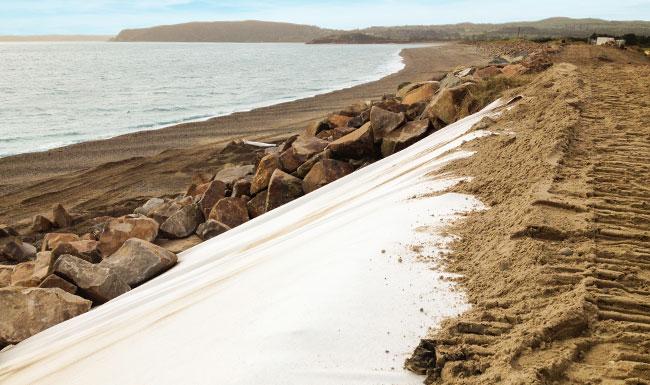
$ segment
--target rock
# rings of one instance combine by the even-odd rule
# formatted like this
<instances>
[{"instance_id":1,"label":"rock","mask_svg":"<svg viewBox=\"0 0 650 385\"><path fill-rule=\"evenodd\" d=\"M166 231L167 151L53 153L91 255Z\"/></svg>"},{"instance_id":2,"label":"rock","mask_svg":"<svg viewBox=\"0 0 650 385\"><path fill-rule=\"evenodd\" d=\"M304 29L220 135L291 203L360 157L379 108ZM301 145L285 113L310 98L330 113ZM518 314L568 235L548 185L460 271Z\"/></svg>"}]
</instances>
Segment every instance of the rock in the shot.
<instances>
[{"instance_id":1,"label":"rock","mask_svg":"<svg viewBox=\"0 0 650 385\"><path fill-rule=\"evenodd\" d=\"M203 215L200 210L198 204L193 204L184 207L171 216L161 224L160 229L166 236L173 238L184 238L192 234L203 220Z\"/></svg>"},{"instance_id":2,"label":"rock","mask_svg":"<svg viewBox=\"0 0 650 385\"><path fill-rule=\"evenodd\" d=\"M441 89L446 88L450 88L455 87L459 85L463 82L459 77L457 77L452 73L448 73L440 82L440 87Z\"/></svg>"},{"instance_id":3,"label":"rock","mask_svg":"<svg viewBox=\"0 0 650 385\"><path fill-rule=\"evenodd\" d=\"M98 248L102 256L109 256L122 246L125 241L130 238L136 238L151 242L155 239L158 234L159 226L155 220L142 216L129 215L110 220L106 225L99 237L99 243Z\"/></svg>"},{"instance_id":4,"label":"rock","mask_svg":"<svg viewBox=\"0 0 650 385\"><path fill-rule=\"evenodd\" d=\"M156 244L161 247L175 254L177 254L189 249L201 243L203 240L196 235L192 235L182 239L160 239L156 240Z\"/></svg>"},{"instance_id":5,"label":"rock","mask_svg":"<svg viewBox=\"0 0 650 385\"><path fill-rule=\"evenodd\" d=\"M297 139L299 135L298 134L294 134L287 139L279 146L278 151L280 153L284 152L285 151L290 148L293 142Z\"/></svg>"},{"instance_id":6,"label":"rock","mask_svg":"<svg viewBox=\"0 0 650 385\"><path fill-rule=\"evenodd\" d=\"M296 175L300 178L304 178L315 164L319 161L323 159L330 159L331 152L328 148L320 153L316 154L310 158L299 167L296 171Z\"/></svg>"},{"instance_id":7,"label":"rock","mask_svg":"<svg viewBox=\"0 0 650 385\"><path fill-rule=\"evenodd\" d=\"M29 261L27 262L23 262L15 265L11 276L11 286L32 287L36 287L40 282L33 279L34 266L35 262L33 261Z\"/></svg>"},{"instance_id":8,"label":"rock","mask_svg":"<svg viewBox=\"0 0 650 385\"><path fill-rule=\"evenodd\" d=\"M333 158L342 159L360 159L374 157L375 153L374 148L374 143L370 121L360 128L347 135L330 143L328 147Z\"/></svg>"},{"instance_id":9,"label":"rock","mask_svg":"<svg viewBox=\"0 0 650 385\"><path fill-rule=\"evenodd\" d=\"M161 247L146 241L135 238L131 238L125 242L121 248L101 262L99 266L107 268L117 273L118 276L131 287L137 286L169 269L177 263L177 255Z\"/></svg>"},{"instance_id":10,"label":"rock","mask_svg":"<svg viewBox=\"0 0 650 385\"><path fill-rule=\"evenodd\" d=\"M370 119L373 137L375 142L379 142L386 135L396 129L404 123L405 119L404 112L396 113L374 106L373 106L370 113Z\"/></svg>"},{"instance_id":11,"label":"rock","mask_svg":"<svg viewBox=\"0 0 650 385\"><path fill-rule=\"evenodd\" d=\"M254 165L230 165L222 168L216 175L214 179L224 182L228 187L231 187L235 181L242 179L249 175L252 175L255 169Z\"/></svg>"},{"instance_id":12,"label":"rock","mask_svg":"<svg viewBox=\"0 0 650 385\"><path fill-rule=\"evenodd\" d=\"M493 66L490 66L479 69L478 69L473 73L474 78L480 79L484 79L496 76L500 74L501 74L501 70L499 67Z\"/></svg>"},{"instance_id":13,"label":"rock","mask_svg":"<svg viewBox=\"0 0 650 385\"><path fill-rule=\"evenodd\" d=\"M101 254L98 248L99 246L99 242L94 240L78 240L80 241L64 242L59 243L52 251L52 253L55 259L63 255L68 254L85 260L92 263L98 263L101 259Z\"/></svg>"},{"instance_id":14,"label":"rock","mask_svg":"<svg viewBox=\"0 0 650 385\"><path fill-rule=\"evenodd\" d=\"M41 215L36 215L33 219L31 228L29 229L33 232L39 232L41 233L46 232L52 229L53 225L51 221L47 218Z\"/></svg>"},{"instance_id":15,"label":"rock","mask_svg":"<svg viewBox=\"0 0 650 385\"><path fill-rule=\"evenodd\" d=\"M15 265L0 265L0 288L10 286L11 284L11 277L13 272L14 266Z\"/></svg>"},{"instance_id":16,"label":"rock","mask_svg":"<svg viewBox=\"0 0 650 385\"><path fill-rule=\"evenodd\" d=\"M316 154L323 151L327 147L328 142L322 139L315 137L299 136L293 143L290 149L289 149L282 154L280 158L280 165L283 170L289 173L294 171L303 163L311 157Z\"/></svg>"},{"instance_id":17,"label":"rock","mask_svg":"<svg viewBox=\"0 0 650 385\"><path fill-rule=\"evenodd\" d=\"M79 241L80 239L78 235L70 233L49 233L44 236L43 241L41 247L41 251L45 251L54 249L59 244L65 242Z\"/></svg>"},{"instance_id":18,"label":"rock","mask_svg":"<svg viewBox=\"0 0 650 385\"><path fill-rule=\"evenodd\" d=\"M15 229L14 229L8 225L4 224L0 224L0 238L14 236L18 236L18 234Z\"/></svg>"},{"instance_id":19,"label":"rock","mask_svg":"<svg viewBox=\"0 0 650 385\"><path fill-rule=\"evenodd\" d=\"M302 182L302 187L305 193L311 192L344 176L354 172L354 167L348 163L331 159L324 159L317 162L311 169Z\"/></svg>"},{"instance_id":20,"label":"rock","mask_svg":"<svg viewBox=\"0 0 650 385\"><path fill-rule=\"evenodd\" d=\"M249 220L247 205L247 201L242 198L234 198L230 197L219 200L212 210L208 219L212 219L223 223L231 228L233 228L242 224Z\"/></svg>"},{"instance_id":21,"label":"rock","mask_svg":"<svg viewBox=\"0 0 650 385\"><path fill-rule=\"evenodd\" d=\"M53 271L53 267L55 260L53 253L49 251L43 251L38 253L34 262L33 278L39 282L43 281Z\"/></svg>"},{"instance_id":22,"label":"rock","mask_svg":"<svg viewBox=\"0 0 650 385\"><path fill-rule=\"evenodd\" d=\"M405 113L407 120L411 121L414 120L418 120L427 106L427 102L419 102L410 105Z\"/></svg>"},{"instance_id":23,"label":"rock","mask_svg":"<svg viewBox=\"0 0 650 385\"><path fill-rule=\"evenodd\" d=\"M193 183L197 185L207 183L213 180L215 174L209 172L203 171L197 171L192 174L192 183Z\"/></svg>"},{"instance_id":24,"label":"rock","mask_svg":"<svg viewBox=\"0 0 650 385\"><path fill-rule=\"evenodd\" d=\"M327 119L323 119L323 120L315 122L310 125L309 125L307 129L305 129L305 136L311 137L315 136L320 132L326 130L328 130L332 128L330 125L329 121Z\"/></svg>"},{"instance_id":25,"label":"rock","mask_svg":"<svg viewBox=\"0 0 650 385\"><path fill-rule=\"evenodd\" d=\"M171 216L184 207L183 205L173 199L172 201L165 202L157 207L151 211L149 216L153 219L159 224L161 224Z\"/></svg>"},{"instance_id":26,"label":"rock","mask_svg":"<svg viewBox=\"0 0 650 385\"><path fill-rule=\"evenodd\" d=\"M53 221L54 225L60 228L66 228L72 226L73 220L71 216L61 204L58 204L53 207L52 211L53 217Z\"/></svg>"},{"instance_id":27,"label":"rock","mask_svg":"<svg viewBox=\"0 0 650 385\"><path fill-rule=\"evenodd\" d=\"M290 148L281 153L279 157L279 162L280 168L286 172L290 173L296 170L302 163L295 155L293 148ZM326 130L328 131L323 131L318 134L319 135L326 133L332 130Z\"/></svg>"},{"instance_id":28,"label":"rock","mask_svg":"<svg viewBox=\"0 0 650 385\"><path fill-rule=\"evenodd\" d=\"M298 178L284 172L278 169L274 171L268 186L265 210L267 212L293 200L303 195L302 185L302 181Z\"/></svg>"},{"instance_id":29,"label":"rock","mask_svg":"<svg viewBox=\"0 0 650 385\"><path fill-rule=\"evenodd\" d=\"M226 196L226 183L220 180L215 180L210 182L207 188L201 197L198 201L198 207L204 217L208 216L213 207L218 201Z\"/></svg>"},{"instance_id":30,"label":"rock","mask_svg":"<svg viewBox=\"0 0 650 385\"><path fill-rule=\"evenodd\" d=\"M430 81L426 82L419 87L407 93L402 99L402 103L408 105L430 100L440 87L440 82Z\"/></svg>"},{"instance_id":31,"label":"rock","mask_svg":"<svg viewBox=\"0 0 650 385\"><path fill-rule=\"evenodd\" d=\"M164 199L158 198L150 198L144 205L137 208L134 211L135 214L140 214L146 216L150 216L152 212L158 208L160 206L165 203Z\"/></svg>"},{"instance_id":32,"label":"rock","mask_svg":"<svg viewBox=\"0 0 650 385\"><path fill-rule=\"evenodd\" d=\"M280 168L279 154L270 154L263 157L259 163L251 184L251 193L255 194L267 187L270 180L271 176L276 169Z\"/></svg>"},{"instance_id":33,"label":"rock","mask_svg":"<svg viewBox=\"0 0 650 385\"><path fill-rule=\"evenodd\" d=\"M54 274L50 274L40 283L39 288L58 288L72 294L76 294L78 288L73 284L62 278Z\"/></svg>"},{"instance_id":34,"label":"rock","mask_svg":"<svg viewBox=\"0 0 650 385\"><path fill-rule=\"evenodd\" d=\"M467 83L456 87L441 89L438 93L427 106L423 114L429 118L432 122L436 119L439 119L446 124L450 124L470 114L476 107L476 103L470 91L470 87Z\"/></svg>"},{"instance_id":35,"label":"rock","mask_svg":"<svg viewBox=\"0 0 650 385\"><path fill-rule=\"evenodd\" d=\"M331 127L338 127L347 126L348 122L352 119L352 117L338 114L333 114L328 117L328 121L329 121Z\"/></svg>"},{"instance_id":36,"label":"rock","mask_svg":"<svg viewBox=\"0 0 650 385\"><path fill-rule=\"evenodd\" d=\"M381 147L382 156L386 157L407 147L426 136L430 127L430 122L427 118L422 120L418 120L412 121L400 128L392 132L385 137L382 142Z\"/></svg>"},{"instance_id":37,"label":"rock","mask_svg":"<svg viewBox=\"0 0 650 385\"><path fill-rule=\"evenodd\" d=\"M197 227L196 233L201 239L206 240L210 239L226 231L230 230L230 227L222 223L212 219L211 219L203 223Z\"/></svg>"},{"instance_id":38,"label":"rock","mask_svg":"<svg viewBox=\"0 0 650 385\"><path fill-rule=\"evenodd\" d=\"M0 330L0 345L15 344L54 325L86 312L91 308L91 302L59 289L29 288L11 287L0 289Z\"/></svg>"},{"instance_id":39,"label":"rock","mask_svg":"<svg viewBox=\"0 0 650 385\"><path fill-rule=\"evenodd\" d=\"M265 190L260 192L247 202L247 208L248 214L251 219L259 216L265 213L267 190Z\"/></svg>"},{"instance_id":40,"label":"rock","mask_svg":"<svg viewBox=\"0 0 650 385\"><path fill-rule=\"evenodd\" d=\"M55 263L53 271L57 275L76 285L80 295L91 300L96 304L101 304L129 291L131 289L129 285L120 278L117 273L108 268L99 264L93 264L84 260L71 255L62 255Z\"/></svg>"},{"instance_id":41,"label":"rock","mask_svg":"<svg viewBox=\"0 0 650 385\"><path fill-rule=\"evenodd\" d=\"M399 85L398 84L398 89L395 95L395 96L399 98L403 98L405 95L421 86L427 82L417 82L413 83L409 82L406 82Z\"/></svg>"},{"instance_id":42,"label":"rock","mask_svg":"<svg viewBox=\"0 0 650 385\"><path fill-rule=\"evenodd\" d=\"M24 262L34 258L36 255L37 249L32 245L28 243L24 242L17 238L16 238L5 244L5 245L2 251L6 258L12 261L17 262Z\"/></svg>"},{"instance_id":43,"label":"rock","mask_svg":"<svg viewBox=\"0 0 650 385\"><path fill-rule=\"evenodd\" d=\"M566 256L571 256L573 253L572 249L568 248L569 247L565 247L559 250L559 254Z\"/></svg>"},{"instance_id":44,"label":"rock","mask_svg":"<svg viewBox=\"0 0 650 385\"><path fill-rule=\"evenodd\" d=\"M370 118L370 109L366 109L366 110L362 112L358 115L354 117L349 121L348 122L348 127L357 128L359 128L368 122Z\"/></svg>"},{"instance_id":45,"label":"rock","mask_svg":"<svg viewBox=\"0 0 650 385\"><path fill-rule=\"evenodd\" d=\"M468 67L455 72L454 74L459 78L463 78L463 77L471 75L476 70L472 67Z\"/></svg>"},{"instance_id":46,"label":"rock","mask_svg":"<svg viewBox=\"0 0 650 385\"><path fill-rule=\"evenodd\" d=\"M511 64L502 68L501 72L507 77L511 77L523 74L527 72L528 68L520 64Z\"/></svg>"},{"instance_id":47,"label":"rock","mask_svg":"<svg viewBox=\"0 0 650 385\"><path fill-rule=\"evenodd\" d=\"M251 181L247 179L240 179L233 184L232 195L230 196L234 197L238 197L249 196L251 195L250 189L251 191Z\"/></svg>"}]
</instances>

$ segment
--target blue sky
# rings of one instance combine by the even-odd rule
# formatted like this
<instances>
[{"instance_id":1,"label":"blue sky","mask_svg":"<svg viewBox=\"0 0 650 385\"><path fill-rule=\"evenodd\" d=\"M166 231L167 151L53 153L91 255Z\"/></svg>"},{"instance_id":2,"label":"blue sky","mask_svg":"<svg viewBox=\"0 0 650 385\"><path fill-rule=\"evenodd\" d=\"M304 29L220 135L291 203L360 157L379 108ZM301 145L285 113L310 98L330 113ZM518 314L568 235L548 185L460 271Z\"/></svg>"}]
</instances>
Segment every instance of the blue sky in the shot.
<instances>
[{"instance_id":1,"label":"blue sky","mask_svg":"<svg viewBox=\"0 0 650 385\"><path fill-rule=\"evenodd\" d=\"M0 35L51 34L115 34L122 29L195 21L234 20L252 19L301 23L331 28L351 29L377 25L440 24L463 22L501 22L521 20L536 20L552 16L593 17L614 20L650 20L650 0L523 0L517 1L495 0L365 0L359 1L325 0L312 1L286 0L263 1L259 0L228 1L214 0L0 0Z\"/></svg>"}]
</instances>

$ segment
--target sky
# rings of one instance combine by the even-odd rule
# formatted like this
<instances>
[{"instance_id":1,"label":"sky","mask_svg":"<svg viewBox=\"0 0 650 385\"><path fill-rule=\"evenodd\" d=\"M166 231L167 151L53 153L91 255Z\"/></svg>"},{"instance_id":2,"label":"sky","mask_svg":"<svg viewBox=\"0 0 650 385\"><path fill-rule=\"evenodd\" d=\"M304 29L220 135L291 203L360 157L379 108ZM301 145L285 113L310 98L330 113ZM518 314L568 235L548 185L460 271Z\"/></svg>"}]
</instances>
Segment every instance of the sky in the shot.
<instances>
[{"instance_id":1,"label":"sky","mask_svg":"<svg viewBox=\"0 0 650 385\"><path fill-rule=\"evenodd\" d=\"M273 0L269 1L253 0L232 1L212 0L0 0L0 35L69 34L90 34L115 35L122 29L196 21L241 20L257 20L280 21L314 25L327 28L346 29L362 28L375 25L445 24L463 22L493 23L513 21L536 20L556 16L601 18L611 20L650 20L650 0L523 0L517 1L495 0L375 0L348 1L340 0Z\"/></svg>"}]
</instances>

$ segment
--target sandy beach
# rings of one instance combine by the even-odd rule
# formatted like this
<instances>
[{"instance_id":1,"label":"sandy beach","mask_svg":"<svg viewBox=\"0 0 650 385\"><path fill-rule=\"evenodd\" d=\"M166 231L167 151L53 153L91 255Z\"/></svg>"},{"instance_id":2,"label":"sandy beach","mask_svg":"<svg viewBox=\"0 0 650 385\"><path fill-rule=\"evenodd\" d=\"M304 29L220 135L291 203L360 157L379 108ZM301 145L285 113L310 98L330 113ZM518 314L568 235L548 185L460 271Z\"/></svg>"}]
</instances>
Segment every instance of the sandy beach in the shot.
<instances>
[{"instance_id":1,"label":"sandy beach","mask_svg":"<svg viewBox=\"0 0 650 385\"><path fill-rule=\"evenodd\" d=\"M403 82L427 80L460 65L478 65L487 60L474 46L450 43L444 45L407 49L401 52L406 67L398 72L373 82L308 98L198 122L177 125L153 131L140 132L103 140L86 142L42 152L18 155L0 159L1 180L0 189L0 222L13 223L30 220L34 214L48 212L53 204L65 201L75 212L86 213L103 212L108 207L128 206L149 197L179 193L190 182L193 171L211 166L218 167L233 160L218 156L220 149L234 139L271 140L285 137L304 128L313 121L332 111L340 109L357 101L378 98L387 93L394 93L397 85Z\"/></svg>"}]
</instances>

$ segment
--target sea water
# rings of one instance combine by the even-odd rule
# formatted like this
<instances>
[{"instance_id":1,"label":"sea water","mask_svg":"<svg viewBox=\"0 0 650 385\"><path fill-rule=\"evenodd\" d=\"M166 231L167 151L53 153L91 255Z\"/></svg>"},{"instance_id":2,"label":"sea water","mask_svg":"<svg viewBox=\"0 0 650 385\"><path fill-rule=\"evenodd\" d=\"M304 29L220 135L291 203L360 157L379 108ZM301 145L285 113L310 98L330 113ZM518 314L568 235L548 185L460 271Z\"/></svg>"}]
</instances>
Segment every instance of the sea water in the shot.
<instances>
[{"instance_id":1,"label":"sea water","mask_svg":"<svg viewBox=\"0 0 650 385\"><path fill-rule=\"evenodd\" d=\"M289 43L133 43L86 42L40 43L0 43L0 157L44 150L65 145L145 130L151 130L178 123L200 120L315 95L375 80L401 69L403 64L399 53L406 45L310 45Z\"/></svg>"}]
</instances>

